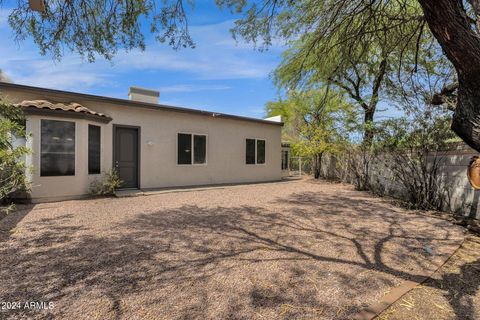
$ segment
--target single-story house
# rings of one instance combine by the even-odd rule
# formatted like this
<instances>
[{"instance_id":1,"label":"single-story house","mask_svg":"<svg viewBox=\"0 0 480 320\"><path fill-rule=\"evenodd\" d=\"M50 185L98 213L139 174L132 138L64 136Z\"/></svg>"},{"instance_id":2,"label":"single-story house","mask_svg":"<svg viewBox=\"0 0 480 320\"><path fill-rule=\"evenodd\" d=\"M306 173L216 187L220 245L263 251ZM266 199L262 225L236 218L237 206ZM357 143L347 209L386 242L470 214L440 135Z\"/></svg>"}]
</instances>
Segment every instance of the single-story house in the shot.
<instances>
[{"instance_id":1,"label":"single-story house","mask_svg":"<svg viewBox=\"0 0 480 320\"><path fill-rule=\"evenodd\" d=\"M23 108L26 115L26 129L31 135L24 143L33 151L26 159L26 164L33 169L29 176L31 183L30 197L34 202L77 198L87 195L92 181L111 169L115 167L123 183L121 188L144 189L202 185L279 181L288 169L288 161L285 157L285 148L281 142L282 123L280 119L258 119L158 104L159 92L135 87L130 88L129 99L121 99L0 82L0 94L9 102Z\"/></svg>"}]
</instances>

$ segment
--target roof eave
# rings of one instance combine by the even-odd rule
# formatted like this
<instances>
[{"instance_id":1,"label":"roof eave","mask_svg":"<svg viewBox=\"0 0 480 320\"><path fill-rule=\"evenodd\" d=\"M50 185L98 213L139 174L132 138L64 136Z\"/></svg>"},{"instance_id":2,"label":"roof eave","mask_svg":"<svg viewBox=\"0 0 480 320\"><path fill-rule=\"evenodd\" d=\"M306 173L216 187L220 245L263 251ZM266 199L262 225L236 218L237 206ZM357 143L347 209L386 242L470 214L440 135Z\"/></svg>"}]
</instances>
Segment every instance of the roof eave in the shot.
<instances>
[{"instance_id":1,"label":"roof eave","mask_svg":"<svg viewBox=\"0 0 480 320\"><path fill-rule=\"evenodd\" d=\"M101 123L108 123L113 119L107 116L101 116L93 114L82 112L76 112L72 110L68 111L64 110L52 109L40 109L33 107L23 107L25 111L25 114L30 115L37 115L57 117L66 118L73 118L84 119Z\"/></svg>"}]
</instances>

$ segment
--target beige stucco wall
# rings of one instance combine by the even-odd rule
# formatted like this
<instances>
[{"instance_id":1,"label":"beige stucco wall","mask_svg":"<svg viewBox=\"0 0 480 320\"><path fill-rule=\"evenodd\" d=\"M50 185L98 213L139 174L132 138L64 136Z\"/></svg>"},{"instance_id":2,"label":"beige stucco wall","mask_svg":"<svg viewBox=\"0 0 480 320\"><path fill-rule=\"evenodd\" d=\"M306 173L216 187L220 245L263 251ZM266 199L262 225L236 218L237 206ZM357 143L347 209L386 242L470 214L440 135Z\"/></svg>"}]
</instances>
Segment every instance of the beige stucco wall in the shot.
<instances>
[{"instance_id":1,"label":"beige stucco wall","mask_svg":"<svg viewBox=\"0 0 480 320\"><path fill-rule=\"evenodd\" d=\"M40 120L54 118L35 115L28 116L27 129L33 135L29 143L33 151L29 158L34 170L31 176L32 184L31 195L33 199L58 199L87 195L90 182L99 176L88 175L87 161L88 151L88 123L101 125L101 171L109 170L112 165L112 143L113 124L137 126L141 126L140 151L140 187L144 189L181 186L272 181L281 179L281 126L239 120L227 119L178 112L147 109L129 106L115 105L103 102L74 99L72 100L98 112L104 113L114 119L109 124L102 124L83 119L62 119L76 122L76 157L75 176L55 177L43 177L39 176L40 150ZM177 133L181 132L207 134L207 165L177 165L176 157ZM246 138L260 138L266 140L266 165L245 165L245 143ZM45 99L60 102L71 102L68 97L34 94L24 91L2 90L2 94L6 94L8 99L14 103L22 100Z\"/></svg>"}]
</instances>

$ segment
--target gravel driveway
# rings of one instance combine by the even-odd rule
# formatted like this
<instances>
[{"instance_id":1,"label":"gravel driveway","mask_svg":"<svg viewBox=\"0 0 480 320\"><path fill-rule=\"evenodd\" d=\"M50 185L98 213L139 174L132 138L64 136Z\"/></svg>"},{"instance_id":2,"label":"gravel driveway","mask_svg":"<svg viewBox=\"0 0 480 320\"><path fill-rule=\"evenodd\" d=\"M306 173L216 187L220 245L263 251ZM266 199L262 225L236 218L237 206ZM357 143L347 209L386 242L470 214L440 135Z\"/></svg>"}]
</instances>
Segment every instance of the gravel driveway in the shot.
<instances>
[{"instance_id":1,"label":"gravel driveway","mask_svg":"<svg viewBox=\"0 0 480 320\"><path fill-rule=\"evenodd\" d=\"M463 238L463 230L445 221L410 213L348 186L309 180L237 186L201 191L194 191L128 198L69 201L28 206L0 221L0 301L20 302L22 310L1 310L0 318L118 319L348 319L361 308L378 300L405 280L415 280L437 268L460 244ZM53 302L53 309L24 309L25 301Z\"/></svg>"}]
</instances>

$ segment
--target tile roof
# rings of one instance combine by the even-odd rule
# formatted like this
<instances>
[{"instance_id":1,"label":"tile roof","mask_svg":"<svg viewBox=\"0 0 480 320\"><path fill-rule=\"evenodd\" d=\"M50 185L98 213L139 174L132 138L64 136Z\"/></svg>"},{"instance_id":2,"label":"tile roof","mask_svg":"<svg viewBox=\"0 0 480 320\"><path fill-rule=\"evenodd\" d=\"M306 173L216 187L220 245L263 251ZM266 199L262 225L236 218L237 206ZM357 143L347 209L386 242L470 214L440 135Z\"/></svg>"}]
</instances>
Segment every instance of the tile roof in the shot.
<instances>
[{"instance_id":1,"label":"tile roof","mask_svg":"<svg viewBox=\"0 0 480 320\"><path fill-rule=\"evenodd\" d=\"M26 108L48 109L53 110L59 110L80 113L84 113L96 116L108 118L105 114L96 112L77 103L73 102L67 104L63 103L53 103L49 101L45 100L26 100L16 104L16 106Z\"/></svg>"}]
</instances>

